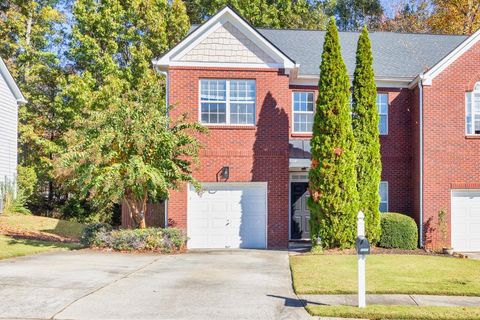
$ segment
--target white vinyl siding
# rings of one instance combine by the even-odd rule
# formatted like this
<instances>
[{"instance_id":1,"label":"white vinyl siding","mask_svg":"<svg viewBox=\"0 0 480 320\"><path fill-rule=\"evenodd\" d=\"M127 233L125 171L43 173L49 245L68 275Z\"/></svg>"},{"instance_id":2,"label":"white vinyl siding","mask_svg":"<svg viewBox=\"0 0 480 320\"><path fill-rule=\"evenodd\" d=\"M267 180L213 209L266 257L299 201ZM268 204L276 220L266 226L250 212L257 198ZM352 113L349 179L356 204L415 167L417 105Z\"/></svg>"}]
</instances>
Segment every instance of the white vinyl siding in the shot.
<instances>
[{"instance_id":1,"label":"white vinyl siding","mask_svg":"<svg viewBox=\"0 0 480 320\"><path fill-rule=\"evenodd\" d=\"M377 96L377 105L379 116L379 131L380 135L387 135L388 133L388 94L384 93L378 93Z\"/></svg>"},{"instance_id":2,"label":"white vinyl siding","mask_svg":"<svg viewBox=\"0 0 480 320\"><path fill-rule=\"evenodd\" d=\"M293 132L298 133L311 133L313 124L314 112L314 101L313 103L314 93L312 92L293 92Z\"/></svg>"},{"instance_id":3,"label":"white vinyl siding","mask_svg":"<svg viewBox=\"0 0 480 320\"><path fill-rule=\"evenodd\" d=\"M388 187L388 182L386 181L381 181L379 187L380 204L379 208L380 212L388 212Z\"/></svg>"},{"instance_id":4,"label":"white vinyl siding","mask_svg":"<svg viewBox=\"0 0 480 320\"><path fill-rule=\"evenodd\" d=\"M475 87L473 92L467 92L466 95L466 135L480 135L480 83L476 83Z\"/></svg>"},{"instance_id":5,"label":"white vinyl siding","mask_svg":"<svg viewBox=\"0 0 480 320\"><path fill-rule=\"evenodd\" d=\"M200 122L204 124L245 125L255 125L255 113L256 87L255 80L233 80L211 79L202 79L200 82Z\"/></svg>"},{"instance_id":6,"label":"white vinyl siding","mask_svg":"<svg viewBox=\"0 0 480 320\"><path fill-rule=\"evenodd\" d=\"M18 112L17 101L2 76L0 74L0 183L4 183L6 179L11 182L16 178L17 156L17 134Z\"/></svg>"}]
</instances>

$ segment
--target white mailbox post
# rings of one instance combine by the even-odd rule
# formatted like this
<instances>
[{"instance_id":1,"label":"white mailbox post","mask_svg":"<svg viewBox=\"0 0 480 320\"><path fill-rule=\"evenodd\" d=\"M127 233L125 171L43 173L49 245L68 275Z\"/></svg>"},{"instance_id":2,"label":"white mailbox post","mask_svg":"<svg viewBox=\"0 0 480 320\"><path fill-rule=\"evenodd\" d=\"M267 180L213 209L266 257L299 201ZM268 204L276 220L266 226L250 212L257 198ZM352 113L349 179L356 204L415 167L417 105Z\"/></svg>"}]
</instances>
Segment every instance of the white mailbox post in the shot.
<instances>
[{"instance_id":1,"label":"white mailbox post","mask_svg":"<svg viewBox=\"0 0 480 320\"><path fill-rule=\"evenodd\" d=\"M365 228L364 215L362 211L359 210L357 220L357 246L358 268L358 307L363 309L366 305L366 298L365 294L366 288L365 280L366 274L365 276L366 254L362 253L359 247L359 239L365 236Z\"/></svg>"}]
</instances>

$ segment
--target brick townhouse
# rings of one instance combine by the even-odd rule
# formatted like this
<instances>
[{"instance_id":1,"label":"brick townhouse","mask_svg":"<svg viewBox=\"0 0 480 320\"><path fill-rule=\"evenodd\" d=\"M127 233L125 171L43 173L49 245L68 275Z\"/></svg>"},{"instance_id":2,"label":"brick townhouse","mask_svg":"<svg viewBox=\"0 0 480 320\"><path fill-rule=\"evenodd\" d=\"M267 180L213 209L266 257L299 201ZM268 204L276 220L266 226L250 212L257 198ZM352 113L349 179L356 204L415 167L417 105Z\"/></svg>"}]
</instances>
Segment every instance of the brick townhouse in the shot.
<instances>
[{"instance_id":1,"label":"brick townhouse","mask_svg":"<svg viewBox=\"0 0 480 320\"><path fill-rule=\"evenodd\" d=\"M190 248L267 248L286 247L289 240L309 238L308 224L307 187L310 162L309 143L316 99L324 31L255 29L227 6L200 26L193 28L187 37L171 50L154 61L155 69L166 74L168 103L176 107L169 111L172 119L184 113L209 128L209 134L200 137L203 147L194 175L202 184L202 191L198 194L189 184L172 193L166 204L166 220L188 231ZM378 89L377 99L383 168L380 187L381 211L399 212L412 216L417 222L421 236L421 246L432 248L451 245L456 251L480 251L480 154L480 32L469 37L461 36L372 32L371 36L376 84ZM353 75L358 32L339 32L342 52L349 74ZM438 228L438 214L442 209L447 213L448 238L444 242Z\"/></svg>"}]
</instances>

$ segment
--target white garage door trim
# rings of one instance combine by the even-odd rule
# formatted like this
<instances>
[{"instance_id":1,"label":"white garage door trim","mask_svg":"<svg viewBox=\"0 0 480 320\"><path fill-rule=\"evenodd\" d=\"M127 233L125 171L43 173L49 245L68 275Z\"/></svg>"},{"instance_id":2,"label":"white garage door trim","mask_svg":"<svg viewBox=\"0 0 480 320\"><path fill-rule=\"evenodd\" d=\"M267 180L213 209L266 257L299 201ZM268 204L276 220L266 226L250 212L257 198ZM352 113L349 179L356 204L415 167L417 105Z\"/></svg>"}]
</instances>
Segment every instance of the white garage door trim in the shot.
<instances>
[{"instance_id":1,"label":"white garage door trim","mask_svg":"<svg viewBox=\"0 0 480 320\"><path fill-rule=\"evenodd\" d=\"M462 244L462 241L458 235L466 231L461 229L462 224L459 220L458 211L462 209L462 201L461 199L469 197L475 197L478 199L478 203L480 206L480 190L476 189L455 189L451 191L451 245L455 251L480 251L480 239L477 244L472 245ZM467 236L472 236L472 233ZM480 220L480 214L478 218ZM465 222L462 223L465 225Z\"/></svg>"},{"instance_id":2,"label":"white garage door trim","mask_svg":"<svg viewBox=\"0 0 480 320\"><path fill-rule=\"evenodd\" d=\"M220 188L241 187L262 187L264 192L265 206L264 210L265 214L265 227L264 234L265 234L263 246L258 248L267 248L268 244L268 182L225 182L221 183L211 182L204 182L206 183L201 183L202 187L210 188L214 189L216 187ZM190 213L192 212L191 203L191 193L196 193L194 189L191 184L188 184L187 189L188 190L187 195L187 235L190 239L191 229ZM190 250L196 247L191 247L187 241L187 246Z\"/></svg>"}]
</instances>

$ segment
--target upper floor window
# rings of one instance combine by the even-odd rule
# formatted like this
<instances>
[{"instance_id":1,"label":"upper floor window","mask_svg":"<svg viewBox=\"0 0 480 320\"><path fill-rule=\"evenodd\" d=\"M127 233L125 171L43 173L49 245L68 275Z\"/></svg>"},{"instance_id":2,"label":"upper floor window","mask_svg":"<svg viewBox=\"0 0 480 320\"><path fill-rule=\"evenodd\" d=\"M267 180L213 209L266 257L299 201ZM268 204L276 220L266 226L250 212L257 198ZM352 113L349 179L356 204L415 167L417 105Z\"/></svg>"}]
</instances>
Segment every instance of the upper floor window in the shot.
<instances>
[{"instance_id":1,"label":"upper floor window","mask_svg":"<svg viewBox=\"0 0 480 320\"><path fill-rule=\"evenodd\" d=\"M311 133L313 124L314 112L314 101L313 103L314 96L314 92L293 92L293 132L298 133Z\"/></svg>"},{"instance_id":2,"label":"upper floor window","mask_svg":"<svg viewBox=\"0 0 480 320\"><path fill-rule=\"evenodd\" d=\"M466 135L480 135L480 81L475 86L474 91L466 93Z\"/></svg>"},{"instance_id":3,"label":"upper floor window","mask_svg":"<svg viewBox=\"0 0 480 320\"><path fill-rule=\"evenodd\" d=\"M378 93L377 96L377 105L379 116L379 131L380 135L387 135L388 133L388 94L384 93Z\"/></svg>"},{"instance_id":4,"label":"upper floor window","mask_svg":"<svg viewBox=\"0 0 480 320\"><path fill-rule=\"evenodd\" d=\"M255 124L255 112L256 90L255 80L233 80L211 79L202 79L200 82L200 122L206 124L216 124L249 125Z\"/></svg>"},{"instance_id":5,"label":"upper floor window","mask_svg":"<svg viewBox=\"0 0 480 320\"><path fill-rule=\"evenodd\" d=\"M380 212L388 212L388 182L386 181L381 181L379 187L380 204L379 208Z\"/></svg>"}]
</instances>

